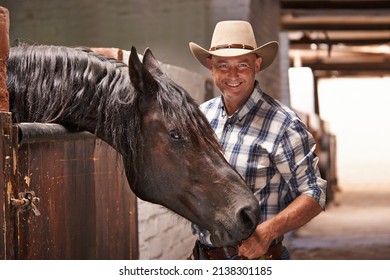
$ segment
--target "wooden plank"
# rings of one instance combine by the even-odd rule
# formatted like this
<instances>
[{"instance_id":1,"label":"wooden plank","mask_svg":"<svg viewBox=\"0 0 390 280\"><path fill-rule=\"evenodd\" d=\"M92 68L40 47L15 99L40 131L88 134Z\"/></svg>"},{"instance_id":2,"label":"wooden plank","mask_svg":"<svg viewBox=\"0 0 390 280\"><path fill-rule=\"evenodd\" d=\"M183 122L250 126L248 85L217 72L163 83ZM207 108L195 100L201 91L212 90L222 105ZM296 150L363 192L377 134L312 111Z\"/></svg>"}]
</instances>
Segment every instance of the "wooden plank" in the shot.
<instances>
[{"instance_id":1,"label":"wooden plank","mask_svg":"<svg viewBox=\"0 0 390 280\"><path fill-rule=\"evenodd\" d=\"M315 10L322 9L326 10L355 9L359 10L376 9L383 9L390 8L390 2L385 0L369 0L339 1L340 0L334 1L324 0L320 1L312 0L281 0L280 5L281 9L302 9Z\"/></svg>"},{"instance_id":2,"label":"wooden plank","mask_svg":"<svg viewBox=\"0 0 390 280\"><path fill-rule=\"evenodd\" d=\"M12 129L11 114L6 112L0 112L0 166L1 170L0 181L0 227L1 225L0 234L1 232L0 241L0 259L14 259L16 255L15 230L15 211L11 208L10 203L11 196L14 184L12 175L14 171L12 140Z\"/></svg>"},{"instance_id":3,"label":"wooden plank","mask_svg":"<svg viewBox=\"0 0 390 280\"><path fill-rule=\"evenodd\" d=\"M9 243L9 235L10 231L7 229L11 226L9 213L10 211L8 200L9 173L11 170L12 163L11 142L11 126L10 128L11 122L9 113L2 113L9 111L8 93L6 85L6 61L9 51L9 13L7 9L0 6L0 167L1 171L0 178L0 253L0 259L7 259L12 252L13 245ZM7 246L10 246L9 252L7 252Z\"/></svg>"},{"instance_id":4,"label":"wooden plank","mask_svg":"<svg viewBox=\"0 0 390 280\"><path fill-rule=\"evenodd\" d=\"M121 157L109 146L102 141L98 139L94 154L95 158L96 192L96 214L97 224L100 225L97 231L99 239L97 241L97 258L103 258L104 255L112 255L116 252L131 259L138 259L139 255L138 248L138 224L136 207L137 203L136 197L131 191L126 178Z\"/></svg>"},{"instance_id":5,"label":"wooden plank","mask_svg":"<svg viewBox=\"0 0 390 280\"><path fill-rule=\"evenodd\" d=\"M18 259L138 259L138 234L136 204L136 198L131 192L124 173L121 158L113 149L104 142L94 138L74 139L66 136L67 141L43 141L27 143L20 146L17 152L17 177L18 192L33 190L40 199L38 206L42 216L35 217L31 213L19 213L18 218Z\"/></svg>"},{"instance_id":6,"label":"wooden plank","mask_svg":"<svg viewBox=\"0 0 390 280\"><path fill-rule=\"evenodd\" d=\"M9 112L9 98L7 89L6 84L6 62L8 57L9 51L9 11L5 8L0 6L0 111Z\"/></svg>"}]
</instances>

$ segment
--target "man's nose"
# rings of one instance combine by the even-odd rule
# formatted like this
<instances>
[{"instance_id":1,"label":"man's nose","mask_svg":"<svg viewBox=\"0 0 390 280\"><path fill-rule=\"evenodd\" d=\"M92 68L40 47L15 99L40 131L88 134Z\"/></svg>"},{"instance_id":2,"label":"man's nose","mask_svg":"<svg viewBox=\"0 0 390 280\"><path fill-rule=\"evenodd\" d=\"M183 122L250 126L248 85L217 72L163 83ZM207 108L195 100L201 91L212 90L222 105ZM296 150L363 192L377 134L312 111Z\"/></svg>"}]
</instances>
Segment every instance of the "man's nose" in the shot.
<instances>
[{"instance_id":1,"label":"man's nose","mask_svg":"<svg viewBox=\"0 0 390 280\"><path fill-rule=\"evenodd\" d=\"M238 76L238 73L239 71L237 67L230 67L228 72L229 76L234 76L232 77L237 76Z\"/></svg>"}]
</instances>

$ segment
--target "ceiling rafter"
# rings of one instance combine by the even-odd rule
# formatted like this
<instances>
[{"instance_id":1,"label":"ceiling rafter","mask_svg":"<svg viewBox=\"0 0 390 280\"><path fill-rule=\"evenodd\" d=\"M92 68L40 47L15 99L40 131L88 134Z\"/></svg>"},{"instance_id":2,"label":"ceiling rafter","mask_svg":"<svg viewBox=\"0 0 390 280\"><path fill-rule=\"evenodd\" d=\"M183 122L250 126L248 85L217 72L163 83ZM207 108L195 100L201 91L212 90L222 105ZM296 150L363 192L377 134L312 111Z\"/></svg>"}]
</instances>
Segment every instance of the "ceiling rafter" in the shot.
<instances>
[{"instance_id":1,"label":"ceiling rafter","mask_svg":"<svg viewBox=\"0 0 390 280\"><path fill-rule=\"evenodd\" d=\"M349 9L364 10L371 9L375 6L375 9L390 9L390 1L384 0L363 0L359 1L359 0L342 1L334 0L335 1L329 0L324 0L320 1L312 0L281 0L280 5L281 9L295 9L316 10L320 9L333 10L344 10Z\"/></svg>"},{"instance_id":2,"label":"ceiling rafter","mask_svg":"<svg viewBox=\"0 0 390 280\"><path fill-rule=\"evenodd\" d=\"M341 1L289 0L280 0L280 7L281 14L280 19L281 30L289 34L291 64L298 55L303 66L308 66L323 73L355 74L356 75L371 73L375 75L390 75L389 57L390 53L390 1L367 1L359 0Z\"/></svg>"}]
</instances>

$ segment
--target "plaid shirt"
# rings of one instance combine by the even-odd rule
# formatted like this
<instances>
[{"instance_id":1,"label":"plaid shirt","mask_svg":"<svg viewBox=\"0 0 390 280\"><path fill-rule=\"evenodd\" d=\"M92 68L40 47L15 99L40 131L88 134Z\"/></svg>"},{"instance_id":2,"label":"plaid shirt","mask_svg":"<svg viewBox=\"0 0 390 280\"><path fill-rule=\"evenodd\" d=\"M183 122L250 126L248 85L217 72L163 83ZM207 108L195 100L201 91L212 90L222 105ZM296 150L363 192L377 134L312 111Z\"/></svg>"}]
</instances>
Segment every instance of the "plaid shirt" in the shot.
<instances>
[{"instance_id":1,"label":"plaid shirt","mask_svg":"<svg viewBox=\"0 0 390 280\"><path fill-rule=\"evenodd\" d=\"M202 109L219 139L227 160L243 177L259 201L261 209L261 222L269 219L281 211L287 206L298 196L302 194L308 195L315 199L323 208L325 204L326 181L321 179L318 168L318 157L314 154L315 142L304 124L294 112L286 106L264 93L263 93L257 81L254 91L243 107L231 116L227 116L221 96L212 99L201 105ZM193 231L202 243L210 245L209 233L193 225Z\"/></svg>"}]
</instances>

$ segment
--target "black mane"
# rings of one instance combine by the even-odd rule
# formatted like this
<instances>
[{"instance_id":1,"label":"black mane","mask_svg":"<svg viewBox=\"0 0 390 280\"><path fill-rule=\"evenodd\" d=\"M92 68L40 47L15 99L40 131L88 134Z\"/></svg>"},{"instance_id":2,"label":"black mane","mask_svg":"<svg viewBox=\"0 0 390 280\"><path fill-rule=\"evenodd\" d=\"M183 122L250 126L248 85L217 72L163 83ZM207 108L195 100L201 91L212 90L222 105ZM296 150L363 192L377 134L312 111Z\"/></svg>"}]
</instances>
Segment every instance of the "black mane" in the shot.
<instances>
[{"instance_id":1,"label":"black mane","mask_svg":"<svg viewBox=\"0 0 390 280\"><path fill-rule=\"evenodd\" d=\"M104 140L110 143L123 155L133 158L141 149L141 143L139 138L141 127L141 121L137 106L137 101L142 93L137 92L131 84L126 64L97 54L85 48L75 48L52 46L38 46L23 45L11 48L7 69L8 73L7 83L14 122L39 122L58 123L79 130L87 130L100 136ZM160 72L154 76L159 86L157 100L166 120L172 123L186 137L190 137L205 148L219 150L219 145L211 128L195 102L184 90L165 75Z\"/></svg>"}]
</instances>

